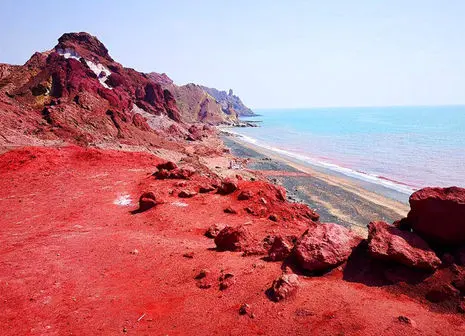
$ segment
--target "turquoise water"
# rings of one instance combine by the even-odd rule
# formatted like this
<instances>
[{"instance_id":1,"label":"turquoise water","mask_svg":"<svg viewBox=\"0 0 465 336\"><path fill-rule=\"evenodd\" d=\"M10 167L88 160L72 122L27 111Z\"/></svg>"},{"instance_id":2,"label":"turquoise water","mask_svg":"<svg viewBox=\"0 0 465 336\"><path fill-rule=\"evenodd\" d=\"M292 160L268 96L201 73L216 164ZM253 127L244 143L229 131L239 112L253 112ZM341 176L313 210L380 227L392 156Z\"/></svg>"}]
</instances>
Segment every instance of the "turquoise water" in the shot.
<instances>
[{"instance_id":1,"label":"turquoise water","mask_svg":"<svg viewBox=\"0 0 465 336\"><path fill-rule=\"evenodd\" d=\"M261 117L249 118L262 121L259 128L234 128L233 132L243 135L245 140L308 163L322 166L345 174L385 185L406 193L425 186L448 186L455 185L465 187L465 106L448 106L444 107L388 107L290 109L255 110Z\"/></svg>"}]
</instances>

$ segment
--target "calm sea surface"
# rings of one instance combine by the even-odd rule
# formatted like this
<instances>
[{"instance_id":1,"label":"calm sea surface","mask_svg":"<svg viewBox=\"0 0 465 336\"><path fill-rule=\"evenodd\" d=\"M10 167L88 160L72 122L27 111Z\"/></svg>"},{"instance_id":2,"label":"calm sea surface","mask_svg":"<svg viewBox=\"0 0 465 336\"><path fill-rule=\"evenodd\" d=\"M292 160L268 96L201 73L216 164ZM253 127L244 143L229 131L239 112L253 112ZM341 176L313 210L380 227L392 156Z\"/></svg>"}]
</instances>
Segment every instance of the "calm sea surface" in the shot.
<instances>
[{"instance_id":1,"label":"calm sea surface","mask_svg":"<svg viewBox=\"0 0 465 336\"><path fill-rule=\"evenodd\" d=\"M465 187L465 106L449 106L445 107L376 107L255 110L261 117L244 119L262 121L259 128L233 128L233 132L243 135L245 140L267 148L300 161L330 169L354 177L385 185L406 193L425 186L449 186L453 185Z\"/></svg>"}]
</instances>

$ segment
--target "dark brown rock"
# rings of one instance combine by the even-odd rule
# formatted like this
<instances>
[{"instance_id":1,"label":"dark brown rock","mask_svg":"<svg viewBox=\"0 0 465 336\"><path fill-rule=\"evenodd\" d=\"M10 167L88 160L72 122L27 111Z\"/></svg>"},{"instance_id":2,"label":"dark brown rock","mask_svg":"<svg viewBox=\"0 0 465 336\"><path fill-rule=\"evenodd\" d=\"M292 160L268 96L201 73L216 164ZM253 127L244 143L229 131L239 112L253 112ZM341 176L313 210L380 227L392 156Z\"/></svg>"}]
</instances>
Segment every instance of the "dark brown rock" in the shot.
<instances>
[{"instance_id":1,"label":"dark brown rock","mask_svg":"<svg viewBox=\"0 0 465 336\"><path fill-rule=\"evenodd\" d=\"M276 236L268 252L268 256L270 260L275 261L281 261L287 258L290 254L292 252L293 246L292 240L289 238L280 236Z\"/></svg>"},{"instance_id":2,"label":"dark brown rock","mask_svg":"<svg viewBox=\"0 0 465 336\"><path fill-rule=\"evenodd\" d=\"M218 190L218 193L222 195L227 195L232 193L238 189L238 186L236 182L227 179L222 182L221 185Z\"/></svg>"},{"instance_id":3,"label":"dark brown rock","mask_svg":"<svg viewBox=\"0 0 465 336\"><path fill-rule=\"evenodd\" d=\"M194 191L188 190L183 190L179 192L178 197L183 198L190 198L198 194Z\"/></svg>"},{"instance_id":4,"label":"dark brown rock","mask_svg":"<svg viewBox=\"0 0 465 336\"><path fill-rule=\"evenodd\" d=\"M139 211L145 211L150 209L156 205L157 203L155 194L152 192L145 192L140 196L139 203Z\"/></svg>"}]
</instances>

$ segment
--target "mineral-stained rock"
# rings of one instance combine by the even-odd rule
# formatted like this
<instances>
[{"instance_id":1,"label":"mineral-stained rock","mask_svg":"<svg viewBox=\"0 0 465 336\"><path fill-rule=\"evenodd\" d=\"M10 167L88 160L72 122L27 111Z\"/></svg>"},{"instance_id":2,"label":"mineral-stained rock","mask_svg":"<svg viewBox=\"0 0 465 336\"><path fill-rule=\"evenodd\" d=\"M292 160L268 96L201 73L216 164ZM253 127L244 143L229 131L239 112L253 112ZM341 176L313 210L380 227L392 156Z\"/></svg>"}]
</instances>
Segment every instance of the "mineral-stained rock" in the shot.
<instances>
[{"instance_id":1,"label":"mineral-stained rock","mask_svg":"<svg viewBox=\"0 0 465 336\"><path fill-rule=\"evenodd\" d=\"M227 179L221 183L221 185L218 190L218 193L224 195L230 194L237 190L238 188L237 183L231 180Z\"/></svg>"},{"instance_id":2,"label":"mineral-stained rock","mask_svg":"<svg viewBox=\"0 0 465 336\"><path fill-rule=\"evenodd\" d=\"M299 282L297 274L284 274L278 278L279 279L274 280L272 286L268 289L267 294L269 298L273 301L277 302L290 297L290 296L294 295L297 290L299 286Z\"/></svg>"},{"instance_id":3,"label":"mineral-stained rock","mask_svg":"<svg viewBox=\"0 0 465 336\"><path fill-rule=\"evenodd\" d=\"M437 244L448 245L461 245L465 244L465 188L453 187L448 188L425 188L413 193L410 197L409 201L411 209L407 217L408 222L413 230L429 242Z\"/></svg>"},{"instance_id":4,"label":"mineral-stained rock","mask_svg":"<svg viewBox=\"0 0 465 336\"><path fill-rule=\"evenodd\" d=\"M194 170L185 168L176 168L172 170L161 169L156 172L152 175L156 177L158 179L184 179L186 180L190 178L195 172Z\"/></svg>"},{"instance_id":5,"label":"mineral-stained rock","mask_svg":"<svg viewBox=\"0 0 465 336\"><path fill-rule=\"evenodd\" d=\"M214 238L218 235L220 231L226 227L226 225L224 224L218 223L209 227L205 233L205 236L209 238Z\"/></svg>"},{"instance_id":6,"label":"mineral-stained rock","mask_svg":"<svg viewBox=\"0 0 465 336\"><path fill-rule=\"evenodd\" d=\"M245 226L241 226L235 227L227 226L221 230L215 238L215 243L218 250L223 251L229 250L230 251L239 251L246 247L251 241L251 235Z\"/></svg>"},{"instance_id":7,"label":"mineral-stained rock","mask_svg":"<svg viewBox=\"0 0 465 336\"><path fill-rule=\"evenodd\" d=\"M368 240L368 250L373 257L402 264L414 268L434 271L441 263L440 259L436 256L425 241L413 232L403 231L384 222L371 222L368 227L369 231Z\"/></svg>"},{"instance_id":8,"label":"mineral-stained rock","mask_svg":"<svg viewBox=\"0 0 465 336\"><path fill-rule=\"evenodd\" d=\"M198 194L197 193L197 192L189 190L183 190L179 192L178 197L183 198L190 198Z\"/></svg>"},{"instance_id":9,"label":"mineral-stained rock","mask_svg":"<svg viewBox=\"0 0 465 336\"><path fill-rule=\"evenodd\" d=\"M273 261L279 261L283 260L289 256L292 250L293 246L292 240L288 237L276 236L268 252L269 259Z\"/></svg>"},{"instance_id":10,"label":"mineral-stained rock","mask_svg":"<svg viewBox=\"0 0 465 336\"><path fill-rule=\"evenodd\" d=\"M298 266L307 271L327 271L346 261L353 249L360 242L360 238L349 230L339 225L331 223L317 225L306 231L296 244L293 251Z\"/></svg>"},{"instance_id":11,"label":"mineral-stained rock","mask_svg":"<svg viewBox=\"0 0 465 336\"><path fill-rule=\"evenodd\" d=\"M253 194L251 191L242 191L238 196L238 200L248 200L252 198Z\"/></svg>"},{"instance_id":12,"label":"mineral-stained rock","mask_svg":"<svg viewBox=\"0 0 465 336\"><path fill-rule=\"evenodd\" d=\"M222 273L218 280L219 280L219 289L223 291L230 287L235 283L235 279L234 274L230 273Z\"/></svg>"},{"instance_id":13,"label":"mineral-stained rock","mask_svg":"<svg viewBox=\"0 0 465 336\"><path fill-rule=\"evenodd\" d=\"M460 291L451 285L437 285L437 286L433 288L426 294L426 298L430 301L436 303L437 303L449 300L456 299L459 295Z\"/></svg>"},{"instance_id":14,"label":"mineral-stained rock","mask_svg":"<svg viewBox=\"0 0 465 336\"><path fill-rule=\"evenodd\" d=\"M207 193L215 190L216 188L210 185L204 185L199 188L199 192L202 193Z\"/></svg>"},{"instance_id":15,"label":"mineral-stained rock","mask_svg":"<svg viewBox=\"0 0 465 336\"><path fill-rule=\"evenodd\" d=\"M152 192L146 192L142 194L139 199L139 211L145 211L153 207L157 204L155 194Z\"/></svg>"},{"instance_id":16,"label":"mineral-stained rock","mask_svg":"<svg viewBox=\"0 0 465 336\"><path fill-rule=\"evenodd\" d=\"M170 171L175 169L178 168L176 164L175 163L171 161L166 161L168 162L162 163L157 165L157 169L160 169L158 170L164 169Z\"/></svg>"},{"instance_id":17,"label":"mineral-stained rock","mask_svg":"<svg viewBox=\"0 0 465 336\"><path fill-rule=\"evenodd\" d=\"M237 210L236 210L230 206L228 206L228 207L224 209L225 214L226 213L233 214L237 214Z\"/></svg>"},{"instance_id":18,"label":"mineral-stained rock","mask_svg":"<svg viewBox=\"0 0 465 336\"><path fill-rule=\"evenodd\" d=\"M278 222L278 216L275 214L270 214L268 218L270 220L276 222Z\"/></svg>"}]
</instances>

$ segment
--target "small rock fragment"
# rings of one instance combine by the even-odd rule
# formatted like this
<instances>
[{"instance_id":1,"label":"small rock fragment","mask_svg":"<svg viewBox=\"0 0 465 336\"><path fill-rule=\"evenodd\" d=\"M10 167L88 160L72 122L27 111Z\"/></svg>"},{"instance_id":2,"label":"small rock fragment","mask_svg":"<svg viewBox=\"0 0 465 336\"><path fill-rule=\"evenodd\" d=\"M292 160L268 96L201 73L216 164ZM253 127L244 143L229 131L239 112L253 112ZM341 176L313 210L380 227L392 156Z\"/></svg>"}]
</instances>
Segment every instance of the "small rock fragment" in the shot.
<instances>
[{"instance_id":1,"label":"small rock fragment","mask_svg":"<svg viewBox=\"0 0 465 336\"><path fill-rule=\"evenodd\" d=\"M414 321L408 317L401 315L399 316L398 317L398 321L402 323L404 323L410 325L415 328L416 326L416 325L415 321Z\"/></svg>"},{"instance_id":2,"label":"small rock fragment","mask_svg":"<svg viewBox=\"0 0 465 336\"><path fill-rule=\"evenodd\" d=\"M248 200L252 198L253 197L253 193L249 191L242 191L238 196L238 200Z\"/></svg>"},{"instance_id":3,"label":"small rock fragment","mask_svg":"<svg viewBox=\"0 0 465 336\"><path fill-rule=\"evenodd\" d=\"M139 203L139 211L144 211L148 210L153 207L157 204L155 194L152 192L145 192L140 196Z\"/></svg>"},{"instance_id":4,"label":"small rock fragment","mask_svg":"<svg viewBox=\"0 0 465 336\"><path fill-rule=\"evenodd\" d=\"M209 227L205 233L205 236L209 238L214 238L218 235L220 231L226 227L226 225L224 224L218 223Z\"/></svg>"},{"instance_id":5,"label":"small rock fragment","mask_svg":"<svg viewBox=\"0 0 465 336\"><path fill-rule=\"evenodd\" d=\"M182 190L178 195L178 197L183 198L190 198L198 194L197 193L197 192L189 190Z\"/></svg>"},{"instance_id":6,"label":"small rock fragment","mask_svg":"<svg viewBox=\"0 0 465 336\"><path fill-rule=\"evenodd\" d=\"M234 274L230 273L223 273L219 278L219 288L221 291L225 290L234 284L235 282Z\"/></svg>"},{"instance_id":7,"label":"small rock fragment","mask_svg":"<svg viewBox=\"0 0 465 336\"><path fill-rule=\"evenodd\" d=\"M219 251L239 251L249 244L251 240L251 236L249 232L246 227L242 226L235 227L227 226L221 230L215 238L215 243Z\"/></svg>"},{"instance_id":8,"label":"small rock fragment","mask_svg":"<svg viewBox=\"0 0 465 336\"><path fill-rule=\"evenodd\" d=\"M194 256L194 252L190 251L192 252L187 252L183 254L183 257L190 259L192 259Z\"/></svg>"},{"instance_id":9,"label":"small rock fragment","mask_svg":"<svg viewBox=\"0 0 465 336\"><path fill-rule=\"evenodd\" d=\"M232 193L238 189L237 183L231 180L227 179L228 180L224 180L218 190L218 193L222 195L227 195Z\"/></svg>"},{"instance_id":10,"label":"small rock fragment","mask_svg":"<svg viewBox=\"0 0 465 336\"><path fill-rule=\"evenodd\" d=\"M215 190L215 187L211 186L202 186L199 188L199 192L202 193L207 193Z\"/></svg>"},{"instance_id":11,"label":"small rock fragment","mask_svg":"<svg viewBox=\"0 0 465 336\"><path fill-rule=\"evenodd\" d=\"M254 318L255 316L251 309L249 305L244 303L244 304L241 305L239 309L239 314L242 315L246 315L250 317L250 318Z\"/></svg>"},{"instance_id":12,"label":"small rock fragment","mask_svg":"<svg viewBox=\"0 0 465 336\"><path fill-rule=\"evenodd\" d=\"M281 261L285 259L289 256L292 251L293 247L293 244L291 240L287 238L285 238L281 236L276 236L268 252L269 259L273 261Z\"/></svg>"},{"instance_id":13,"label":"small rock fragment","mask_svg":"<svg viewBox=\"0 0 465 336\"><path fill-rule=\"evenodd\" d=\"M299 286L298 276L295 274L284 274L275 280L272 285L267 292L269 298L273 301L277 302L286 299L295 294Z\"/></svg>"},{"instance_id":14,"label":"small rock fragment","mask_svg":"<svg viewBox=\"0 0 465 336\"><path fill-rule=\"evenodd\" d=\"M226 213L235 214L237 214L237 211L233 208L230 206L224 209L225 214Z\"/></svg>"},{"instance_id":15,"label":"small rock fragment","mask_svg":"<svg viewBox=\"0 0 465 336\"><path fill-rule=\"evenodd\" d=\"M268 218L270 220L276 222L278 221L278 216L275 214L270 214Z\"/></svg>"},{"instance_id":16,"label":"small rock fragment","mask_svg":"<svg viewBox=\"0 0 465 336\"><path fill-rule=\"evenodd\" d=\"M166 161L168 162L162 163L157 165L157 169L161 170L164 169L168 171L173 170L177 168L177 166L174 162L170 161Z\"/></svg>"}]
</instances>

